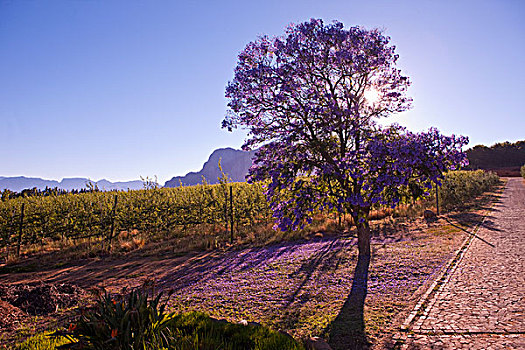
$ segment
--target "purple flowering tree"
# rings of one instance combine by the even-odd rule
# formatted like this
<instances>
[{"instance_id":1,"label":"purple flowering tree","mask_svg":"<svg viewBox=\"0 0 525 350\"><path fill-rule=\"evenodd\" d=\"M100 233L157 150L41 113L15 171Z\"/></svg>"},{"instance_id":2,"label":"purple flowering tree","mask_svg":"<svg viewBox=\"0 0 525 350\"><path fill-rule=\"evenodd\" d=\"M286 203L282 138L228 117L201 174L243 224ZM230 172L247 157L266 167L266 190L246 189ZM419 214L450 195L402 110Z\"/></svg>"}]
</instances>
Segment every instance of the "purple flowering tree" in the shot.
<instances>
[{"instance_id":1,"label":"purple flowering tree","mask_svg":"<svg viewBox=\"0 0 525 350\"><path fill-rule=\"evenodd\" d=\"M395 207L400 201L400 189L409 184L429 188L443 177L443 173L467 160L461 149L468 141L465 137L443 136L435 128L423 133L412 133L397 125L382 128L376 120L410 108L411 99L405 95L410 82L395 66L398 56L388 38L378 30L368 30L358 27L344 28L342 23L324 24L322 20L314 19L308 22L290 26L284 36L271 39L264 36L246 46L239 56L234 78L226 88L229 109L222 125L230 130L239 127L249 130L243 149L258 148L255 164L250 170L249 181L268 180L267 194L278 228L283 230L294 229L310 222L315 211L329 209L350 214L357 226L359 256L370 256L369 212L378 203Z\"/></svg>"}]
</instances>

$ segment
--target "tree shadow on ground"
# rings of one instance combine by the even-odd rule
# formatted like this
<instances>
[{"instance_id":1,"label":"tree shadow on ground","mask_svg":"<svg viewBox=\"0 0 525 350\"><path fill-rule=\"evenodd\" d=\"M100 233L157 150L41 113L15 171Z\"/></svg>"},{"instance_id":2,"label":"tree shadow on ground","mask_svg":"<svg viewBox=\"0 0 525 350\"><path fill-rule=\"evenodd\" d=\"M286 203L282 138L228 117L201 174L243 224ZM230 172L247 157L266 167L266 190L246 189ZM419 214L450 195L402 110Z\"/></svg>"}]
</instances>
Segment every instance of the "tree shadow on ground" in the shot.
<instances>
[{"instance_id":1,"label":"tree shadow on ground","mask_svg":"<svg viewBox=\"0 0 525 350\"><path fill-rule=\"evenodd\" d=\"M464 232L473 236L477 239L483 242L492 247L495 245L487 241L473 232L471 232L467 230L462 227L455 224L449 220L447 219L445 219L448 223ZM484 224L485 220L484 222L480 224L480 226L485 227L490 230L495 231L502 231L499 229L495 228L491 226L485 226Z\"/></svg>"},{"instance_id":2,"label":"tree shadow on ground","mask_svg":"<svg viewBox=\"0 0 525 350\"><path fill-rule=\"evenodd\" d=\"M314 272L321 268L321 266L325 259L332 256L336 253L342 248L338 247L337 251L334 247L339 241L334 239L331 243L319 251L312 255L312 257L304 262L298 270L288 276L294 279L299 279L299 283L293 292L289 295L288 299L285 304L284 308L289 308L296 298L302 289L307 283L311 279Z\"/></svg>"},{"instance_id":3,"label":"tree shadow on ground","mask_svg":"<svg viewBox=\"0 0 525 350\"><path fill-rule=\"evenodd\" d=\"M370 345L366 337L364 315L364 307L368 286L368 275L370 260L370 256L359 256L350 293L339 313L330 326L329 339L329 343L333 350L369 349Z\"/></svg>"},{"instance_id":4,"label":"tree shadow on ground","mask_svg":"<svg viewBox=\"0 0 525 350\"><path fill-rule=\"evenodd\" d=\"M285 299L285 302L281 309L282 316L278 323L285 328L292 329L296 327L300 319L301 309L305 303L309 301L309 293L303 294L305 288L312 280L316 278L316 275L337 270L340 266L342 258L338 254L347 247L355 244L355 240L343 240L336 238L325 240L328 244L315 253L308 259L294 272L288 275L290 282L295 281L299 282L292 288L290 288L290 292Z\"/></svg>"},{"instance_id":5,"label":"tree shadow on ground","mask_svg":"<svg viewBox=\"0 0 525 350\"><path fill-rule=\"evenodd\" d=\"M453 225L457 227L456 224L458 224L469 229L473 229L479 225L482 228L492 231L502 231L496 227L495 218L490 215L484 215L476 213L458 213L456 214L449 215L449 218L457 222L455 224L446 218L445 219L448 223ZM463 228L460 229L464 230Z\"/></svg>"},{"instance_id":6,"label":"tree shadow on ground","mask_svg":"<svg viewBox=\"0 0 525 350\"><path fill-rule=\"evenodd\" d=\"M160 283L176 291L189 287L194 284L212 280L227 273L236 272L244 272L255 269L272 261L278 260L284 254L291 254L295 251L302 248L307 242L299 241L276 244L272 246L225 252L213 252L202 257L198 256L173 269L170 274L161 279ZM347 244L352 244L351 240L347 242L336 238L331 238L316 241L325 244L295 271L288 277L294 280L300 280L298 287L289 294L285 307L290 306L306 283L310 280L315 271L324 268L327 263L335 259L334 255Z\"/></svg>"}]
</instances>

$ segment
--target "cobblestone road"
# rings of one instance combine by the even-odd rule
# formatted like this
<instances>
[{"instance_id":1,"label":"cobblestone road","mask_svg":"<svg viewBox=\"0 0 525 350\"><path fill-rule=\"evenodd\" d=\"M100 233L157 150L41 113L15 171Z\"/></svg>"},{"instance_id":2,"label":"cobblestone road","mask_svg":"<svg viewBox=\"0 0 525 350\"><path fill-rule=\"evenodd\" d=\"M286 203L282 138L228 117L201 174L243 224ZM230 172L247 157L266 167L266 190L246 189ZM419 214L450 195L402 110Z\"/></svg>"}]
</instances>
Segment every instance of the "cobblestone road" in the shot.
<instances>
[{"instance_id":1,"label":"cobblestone road","mask_svg":"<svg viewBox=\"0 0 525 350\"><path fill-rule=\"evenodd\" d=\"M415 319L411 329L415 334L409 337L403 348L410 349L525 349L525 188L522 178L510 178L500 201L495 205L494 209L486 218L484 224L477 233L478 238L474 237L468 249L448 280L430 302L420 318Z\"/></svg>"}]
</instances>

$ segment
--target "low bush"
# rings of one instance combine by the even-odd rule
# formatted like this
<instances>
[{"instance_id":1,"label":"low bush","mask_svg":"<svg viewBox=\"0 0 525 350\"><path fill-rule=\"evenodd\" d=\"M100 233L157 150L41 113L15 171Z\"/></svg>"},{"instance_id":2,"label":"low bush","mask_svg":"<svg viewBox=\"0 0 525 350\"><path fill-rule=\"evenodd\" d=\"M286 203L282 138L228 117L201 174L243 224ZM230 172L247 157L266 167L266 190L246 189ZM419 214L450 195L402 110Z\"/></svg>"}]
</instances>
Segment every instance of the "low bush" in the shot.
<instances>
[{"instance_id":1,"label":"low bush","mask_svg":"<svg viewBox=\"0 0 525 350\"><path fill-rule=\"evenodd\" d=\"M520 169L521 176L525 179L525 165L523 165Z\"/></svg>"},{"instance_id":2,"label":"low bush","mask_svg":"<svg viewBox=\"0 0 525 350\"><path fill-rule=\"evenodd\" d=\"M459 207L483 193L491 190L500 183L499 177L494 173L481 170L477 170L475 171L454 171L447 173L441 184L439 192L440 200L442 206L447 209Z\"/></svg>"}]
</instances>

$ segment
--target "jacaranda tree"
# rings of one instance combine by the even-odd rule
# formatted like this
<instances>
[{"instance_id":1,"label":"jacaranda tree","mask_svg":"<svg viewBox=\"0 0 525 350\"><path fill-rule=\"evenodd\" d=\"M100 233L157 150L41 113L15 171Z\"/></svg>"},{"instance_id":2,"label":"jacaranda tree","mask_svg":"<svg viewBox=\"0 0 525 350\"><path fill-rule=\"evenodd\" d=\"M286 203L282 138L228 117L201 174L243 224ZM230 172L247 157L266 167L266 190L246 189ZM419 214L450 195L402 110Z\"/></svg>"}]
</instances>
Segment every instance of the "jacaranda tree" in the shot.
<instances>
[{"instance_id":1,"label":"jacaranda tree","mask_svg":"<svg viewBox=\"0 0 525 350\"><path fill-rule=\"evenodd\" d=\"M234 78L226 88L229 109L222 125L230 130L239 127L249 130L243 149L259 148L254 165L250 170L249 181L268 180L267 195L279 228L283 230L293 229L310 222L315 211L329 209L350 214L357 226L359 256L370 256L369 212L376 203L395 207L400 201L400 190L411 184L410 188L430 188L433 182L439 182L444 172L466 161L461 149L468 141L465 137L443 136L435 128L423 133L412 133L397 125L381 127L376 120L410 108L411 99L405 95L410 81L395 67L398 56L388 37L377 30L368 30L358 27L344 28L343 23L324 24L322 20L314 19L308 22L290 26L284 36L274 38L262 37L248 44L239 56Z\"/></svg>"}]
</instances>

